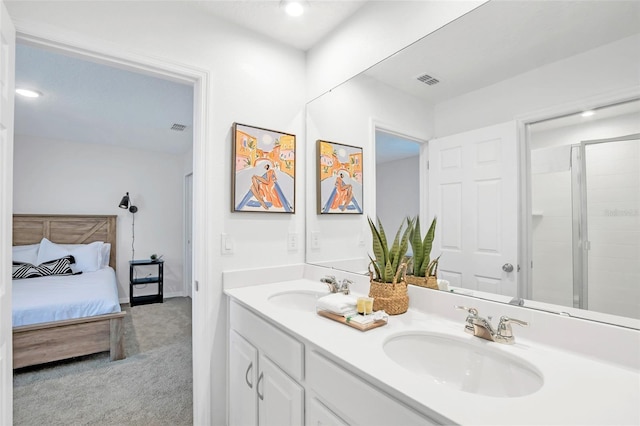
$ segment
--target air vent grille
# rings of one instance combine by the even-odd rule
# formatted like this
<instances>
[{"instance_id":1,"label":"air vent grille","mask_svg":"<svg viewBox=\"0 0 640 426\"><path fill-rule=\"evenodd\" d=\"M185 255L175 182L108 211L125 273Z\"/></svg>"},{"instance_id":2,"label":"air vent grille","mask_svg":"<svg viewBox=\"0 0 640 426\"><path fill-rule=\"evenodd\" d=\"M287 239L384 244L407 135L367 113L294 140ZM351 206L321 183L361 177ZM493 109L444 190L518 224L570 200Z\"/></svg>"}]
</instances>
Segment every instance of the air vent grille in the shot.
<instances>
[{"instance_id":1,"label":"air vent grille","mask_svg":"<svg viewBox=\"0 0 640 426\"><path fill-rule=\"evenodd\" d=\"M426 84L431 86L436 84L439 83L439 80L427 74L423 74L423 75L417 77L417 81L418 80Z\"/></svg>"},{"instance_id":2,"label":"air vent grille","mask_svg":"<svg viewBox=\"0 0 640 426\"><path fill-rule=\"evenodd\" d=\"M174 123L171 128L171 130L178 131L184 131L187 126L182 124Z\"/></svg>"}]
</instances>

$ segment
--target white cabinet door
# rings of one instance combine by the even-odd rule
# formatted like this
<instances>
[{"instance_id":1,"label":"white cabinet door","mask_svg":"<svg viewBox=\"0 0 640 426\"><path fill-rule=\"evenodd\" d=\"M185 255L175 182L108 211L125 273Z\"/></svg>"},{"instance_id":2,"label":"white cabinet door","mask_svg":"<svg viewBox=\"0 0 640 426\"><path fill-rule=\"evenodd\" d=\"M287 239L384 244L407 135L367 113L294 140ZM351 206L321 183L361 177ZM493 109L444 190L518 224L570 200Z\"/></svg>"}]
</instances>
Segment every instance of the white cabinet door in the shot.
<instances>
[{"instance_id":1,"label":"white cabinet door","mask_svg":"<svg viewBox=\"0 0 640 426\"><path fill-rule=\"evenodd\" d=\"M258 354L257 349L233 330L230 330L229 341L229 418L228 420L229 426L254 426L258 424L258 410L256 392L258 365Z\"/></svg>"},{"instance_id":2,"label":"white cabinet door","mask_svg":"<svg viewBox=\"0 0 640 426\"><path fill-rule=\"evenodd\" d=\"M518 182L517 131L515 122L508 122L429 141L429 217L438 216L438 227L434 244L434 254L441 254L439 274L441 278L449 280L452 285L515 297L517 288L517 260L518 236L517 219L518 209L517 194Z\"/></svg>"},{"instance_id":3,"label":"white cabinet door","mask_svg":"<svg viewBox=\"0 0 640 426\"><path fill-rule=\"evenodd\" d=\"M306 411L307 421L305 426L350 426L334 413L315 397L313 397L307 400Z\"/></svg>"},{"instance_id":4,"label":"white cabinet door","mask_svg":"<svg viewBox=\"0 0 640 426\"><path fill-rule=\"evenodd\" d=\"M257 390L259 401L259 425L264 426L296 426L304 424L304 392L303 388L287 375L264 355L260 354L259 360L260 370L260 374L258 380Z\"/></svg>"},{"instance_id":5,"label":"white cabinet door","mask_svg":"<svg viewBox=\"0 0 640 426\"><path fill-rule=\"evenodd\" d=\"M0 425L11 425L13 421L12 416L13 410L12 385L12 324L11 286L10 266L11 262L12 220L13 155L14 88L15 50L15 29L4 3L0 2L0 195L0 265L0 399Z\"/></svg>"}]
</instances>

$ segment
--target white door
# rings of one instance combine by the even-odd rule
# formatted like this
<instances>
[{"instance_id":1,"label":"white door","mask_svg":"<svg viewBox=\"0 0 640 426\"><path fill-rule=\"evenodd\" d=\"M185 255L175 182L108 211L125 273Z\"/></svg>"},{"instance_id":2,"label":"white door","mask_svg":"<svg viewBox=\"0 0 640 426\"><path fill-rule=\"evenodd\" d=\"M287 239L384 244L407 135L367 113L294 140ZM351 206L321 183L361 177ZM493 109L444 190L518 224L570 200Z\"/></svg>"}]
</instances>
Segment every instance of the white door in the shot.
<instances>
[{"instance_id":1,"label":"white door","mask_svg":"<svg viewBox=\"0 0 640 426\"><path fill-rule=\"evenodd\" d=\"M0 368L0 425L11 425L13 421L12 370L12 331L11 276L12 212L13 162L14 83L15 59L15 30L4 3L0 1Z\"/></svg>"},{"instance_id":2,"label":"white door","mask_svg":"<svg viewBox=\"0 0 640 426\"><path fill-rule=\"evenodd\" d=\"M261 354L259 358L260 372L257 390L259 399L258 403L259 407L259 426L295 426L304 424L304 389L289 377L272 362L268 358Z\"/></svg>"},{"instance_id":3,"label":"white door","mask_svg":"<svg viewBox=\"0 0 640 426\"><path fill-rule=\"evenodd\" d=\"M193 263L193 249L192 245L193 227L193 174L191 173L185 176L184 197L185 232L184 236L185 242L184 278L184 283L186 291L188 297L192 297L193 281L192 269Z\"/></svg>"},{"instance_id":4,"label":"white door","mask_svg":"<svg viewBox=\"0 0 640 426\"><path fill-rule=\"evenodd\" d=\"M229 344L229 389L228 396L229 400L228 421L228 426L256 426L258 421L258 412L256 392L258 364L257 349L234 331L230 329Z\"/></svg>"},{"instance_id":5,"label":"white door","mask_svg":"<svg viewBox=\"0 0 640 426\"><path fill-rule=\"evenodd\" d=\"M518 268L517 254L518 242L517 222L518 206L517 190L518 186L517 165L517 130L515 122L508 122L429 141L429 217L438 216L438 223L434 245L434 254L442 253L438 277L449 280L450 285L516 297Z\"/></svg>"}]
</instances>

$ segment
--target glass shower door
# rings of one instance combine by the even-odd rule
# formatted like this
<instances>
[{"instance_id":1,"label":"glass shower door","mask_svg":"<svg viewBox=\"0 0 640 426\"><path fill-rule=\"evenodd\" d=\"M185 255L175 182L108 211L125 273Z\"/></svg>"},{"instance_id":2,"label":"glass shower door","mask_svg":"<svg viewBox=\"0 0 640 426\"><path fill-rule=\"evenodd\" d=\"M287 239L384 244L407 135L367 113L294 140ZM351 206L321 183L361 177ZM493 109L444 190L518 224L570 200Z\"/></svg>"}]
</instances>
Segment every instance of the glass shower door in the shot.
<instances>
[{"instance_id":1,"label":"glass shower door","mask_svg":"<svg viewBox=\"0 0 640 426\"><path fill-rule=\"evenodd\" d=\"M580 307L600 312L640 318L640 134L619 138L582 142L581 149L583 156L582 194L583 216L582 224L584 259L583 269L585 273L583 278Z\"/></svg>"}]
</instances>

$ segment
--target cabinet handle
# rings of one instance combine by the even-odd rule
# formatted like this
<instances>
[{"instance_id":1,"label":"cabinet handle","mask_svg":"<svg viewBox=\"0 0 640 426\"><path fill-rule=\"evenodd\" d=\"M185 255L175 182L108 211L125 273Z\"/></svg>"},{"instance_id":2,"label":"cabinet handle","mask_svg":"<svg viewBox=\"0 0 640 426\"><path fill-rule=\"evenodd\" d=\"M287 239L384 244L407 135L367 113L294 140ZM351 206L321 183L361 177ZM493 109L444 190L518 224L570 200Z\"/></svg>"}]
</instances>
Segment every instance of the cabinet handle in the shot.
<instances>
[{"instance_id":1,"label":"cabinet handle","mask_svg":"<svg viewBox=\"0 0 640 426\"><path fill-rule=\"evenodd\" d=\"M245 374L245 380L250 389L252 389L253 385L253 383L250 383L249 380L249 374L252 369L253 365L253 363L251 362L248 367Z\"/></svg>"},{"instance_id":2,"label":"cabinet handle","mask_svg":"<svg viewBox=\"0 0 640 426\"><path fill-rule=\"evenodd\" d=\"M258 379L256 389L257 394L260 400L262 400L264 399L264 395L260 393L260 391L259 389L260 383L263 378L263 372L261 372Z\"/></svg>"}]
</instances>

